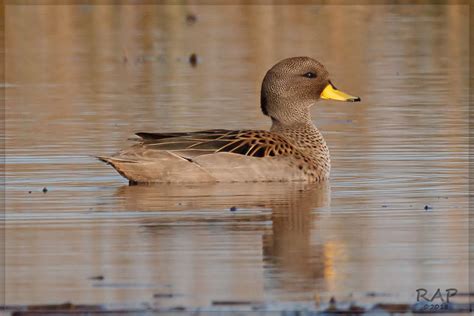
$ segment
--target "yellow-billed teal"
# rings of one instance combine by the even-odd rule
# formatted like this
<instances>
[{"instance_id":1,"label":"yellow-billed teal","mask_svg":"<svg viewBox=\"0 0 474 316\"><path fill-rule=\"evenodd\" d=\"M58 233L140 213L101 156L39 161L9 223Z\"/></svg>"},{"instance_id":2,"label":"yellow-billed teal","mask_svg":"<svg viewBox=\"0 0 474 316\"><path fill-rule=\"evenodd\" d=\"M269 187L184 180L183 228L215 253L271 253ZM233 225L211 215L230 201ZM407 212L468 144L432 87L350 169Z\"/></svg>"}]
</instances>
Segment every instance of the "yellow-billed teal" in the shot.
<instances>
[{"instance_id":1,"label":"yellow-billed teal","mask_svg":"<svg viewBox=\"0 0 474 316\"><path fill-rule=\"evenodd\" d=\"M232 182L265 181L301 181L316 182L328 179L330 172L330 157L328 148L322 135L311 120L310 109L313 104L320 99L328 99L353 102L360 101L360 97L354 97L336 89L329 79L328 72L320 62L308 57L295 57L282 60L271 68L264 77L261 90L261 111L272 119L271 131L261 130L229 130L217 129L192 132L170 133L136 133L141 138L136 144L111 156L100 156L99 159L111 165L123 176L133 183L150 182L186 183L191 182Z\"/></svg>"}]
</instances>

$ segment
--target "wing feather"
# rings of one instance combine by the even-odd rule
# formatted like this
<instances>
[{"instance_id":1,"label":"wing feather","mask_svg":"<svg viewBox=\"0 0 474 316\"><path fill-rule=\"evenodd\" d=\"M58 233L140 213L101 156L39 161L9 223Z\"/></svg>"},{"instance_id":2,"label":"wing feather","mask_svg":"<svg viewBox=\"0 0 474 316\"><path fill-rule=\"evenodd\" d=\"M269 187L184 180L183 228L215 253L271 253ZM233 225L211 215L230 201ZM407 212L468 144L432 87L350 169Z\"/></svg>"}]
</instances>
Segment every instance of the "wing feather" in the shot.
<instances>
[{"instance_id":1,"label":"wing feather","mask_svg":"<svg viewBox=\"0 0 474 316\"><path fill-rule=\"evenodd\" d=\"M172 133L136 133L137 136L141 137L141 146L151 150L160 150L169 151L193 157L205 154L222 152L226 152L255 157L263 157L279 155L287 153L289 149L293 147L283 136L268 131L260 130L232 130L214 129L194 132Z\"/></svg>"}]
</instances>

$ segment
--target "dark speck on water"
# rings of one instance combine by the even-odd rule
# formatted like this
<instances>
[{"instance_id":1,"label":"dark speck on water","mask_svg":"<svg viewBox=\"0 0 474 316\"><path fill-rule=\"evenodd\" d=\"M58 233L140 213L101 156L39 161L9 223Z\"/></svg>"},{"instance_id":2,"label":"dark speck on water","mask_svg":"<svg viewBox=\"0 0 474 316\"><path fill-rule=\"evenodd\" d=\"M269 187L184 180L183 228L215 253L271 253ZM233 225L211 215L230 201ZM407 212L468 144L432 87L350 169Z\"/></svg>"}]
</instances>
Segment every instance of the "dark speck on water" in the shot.
<instances>
[{"instance_id":1,"label":"dark speck on water","mask_svg":"<svg viewBox=\"0 0 474 316\"><path fill-rule=\"evenodd\" d=\"M237 207L233 206L230 208L231 213L232 212L233 212L237 211Z\"/></svg>"},{"instance_id":2,"label":"dark speck on water","mask_svg":"<svg viewBox=\"0 0 474 316\"><path fill-rule=\"evenodd\" d=\"M382 208L387 208L387 205L382 205Z\"/></svg>"},{"instance_id":3,"label":"dark speck on water","mask_svg":"<svg viewBox=\"0 0 474 316\"><path fill-rule=\"evenodd\" d=\"M353 123L353 120L349 120L351 119L347 120L336 120L335 122L343 124L348 124Z\"/></svg>"},{"instance_id":4,"label":"dark speck on water","mask_svg":"<svg viewBox=\"0 0 474 316\"><path fill-rule=\"evenodd\" d=\"M215 300L217 301L212 301L212 305L217 306L222 305L220 306L227 305L229 306L234 305L254 305L259 303L257 302L248 301L226 300L221 301Z\"/></svg>"},{"instance_id":5,"label":"dark speck on water","mask_svg":"<svg viewBox=\"0 0 474 316\"><path fill-rule=\"evenodd\" d=\"M430 205L425 205L424 208L424 210L431 210L432 208L432 206Z\"/></svg>"},{"instance_id":6,"label":"dark speck on water","mask_svg":"<svg viewBox=\"0 0 474 316\"><path fill-rule=\"evenodd\" d=\"M43 193L47 193L48 191L47 187L44 187L42 190Z\"/></svg>"},{"instance_id":7,"label":"dark speck on water","mask_svg":"<svg viewBox=\"0 0 474 316\"><path fill-rule=\"evenodd\" d=\"M103 280L106 278L102 275L96 275L98 276L93 276L88 279L92 280Z\"/></svg>"},{"instance_id":8,"label":"dark speck on water","mask_svg":"<svg viewBox=\"0 0 474 316\"><path fill-rule=\"evenodd\" d=\"M189 13L188 15L187 13L186 20L187 24L192 25L190 24L194 24L197 20L197 16L195 14L191 13Z\"/></svg>"},{"instance_id":9,"label":"dark speck on water","mask_svg":"<svg viewBox=\"0 0 474 316\"><path fill-rule=\"evenodd\" d=\"M383 297L388 295L385 293L381 293L372 291L365 294L369 297Z\"/></svg>"},{"instance_id":10,"label":"dark speck on water","mask_svg":"<svg viewBox=\"0 0 474 316\"><path fill-rule=\"evenodd\" d=\"M28 191L29 194L33 193L31 192L33 191Z\"/></svg>"},{"instance_id":11,"label":"dark speck on water","mask_svg":"<svg viewBox=\"0 0 474 316\"><path fill-rule=\"evenodd\" d=\"M171 293L156 293L152 296L155 298L172 298L174 295Z\"/></svg>"},{"instance_id":12,"label":"dark speck on water","mask_svg":"<svg viewBox=\"0 0 474 316\"><path fill-rule=\"evenodd\" d=\"M171 311L184 311L187 309L183 306L174 306L176 307L172 307L168 310Z\"/></svg>"},{"instance_id":13,"label":"dark speck on water","mask_svg":"<svg viewBox=\"0 0 474 316\"><path fill-rule=\"evenodd\" d=\"M194 53L190 55L189 59L189 63L194 67L196 66L198 62L198 58L196 54Z\"/></svg>"}]
</instances>

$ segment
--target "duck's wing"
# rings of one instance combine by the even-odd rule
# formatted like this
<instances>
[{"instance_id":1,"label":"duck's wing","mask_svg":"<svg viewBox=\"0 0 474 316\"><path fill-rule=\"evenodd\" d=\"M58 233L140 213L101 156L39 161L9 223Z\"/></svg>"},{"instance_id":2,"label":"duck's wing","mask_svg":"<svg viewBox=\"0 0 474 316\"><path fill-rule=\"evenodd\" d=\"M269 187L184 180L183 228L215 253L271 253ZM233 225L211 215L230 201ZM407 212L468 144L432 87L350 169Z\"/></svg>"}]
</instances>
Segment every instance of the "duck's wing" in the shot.
<instances>
[{"instance_id":1,"label":"duck's wing","mask_svg":"<svg viewBox=\"0 0 474 316\"><path fill-rule=\"evenodd\" d=\"M220 129L214 129L210 130L205 130L193 132L179 132L163 133L159 133L139 132L135 134L140 137L141 137L143 141L155 141L164 139L168 138L187 137L192 137L193 135L196 137L208 137L212 138L216 135L231 132L230 130Z\"/></svg>"},{"instance_id":2,"label":"duck's wing","mask_svg":"<svg viewBox=\"0 0 474 316\"><path fill-rule=\"evenodd\" d=\"M188 158L209 154L224 152L254 157L268 157L282 155L292 152L295 148L283 136L264 130L232 130L214 129L194 132L182 133L137 133L136 135L142 138L140 145L148 151L167 151Z\"/></svg>"},{"instance_id":3,"label":"duck's wing","mask_svg":"<svg viewBox=\"0 0 474 316\"><path fill-rule=\"evenodd\" d=\"M133 182L164 182L177 183L202 182L283 181L297 181L304 180L308 177L301 169L273 156L291 156L291 160L307 162L302 152L281 135L263 130L209 130L189 133L137 133L141 138L140 142L111 156L102 156L97 158L111 165L123 176Z\"/></svg>"}]
</instances>

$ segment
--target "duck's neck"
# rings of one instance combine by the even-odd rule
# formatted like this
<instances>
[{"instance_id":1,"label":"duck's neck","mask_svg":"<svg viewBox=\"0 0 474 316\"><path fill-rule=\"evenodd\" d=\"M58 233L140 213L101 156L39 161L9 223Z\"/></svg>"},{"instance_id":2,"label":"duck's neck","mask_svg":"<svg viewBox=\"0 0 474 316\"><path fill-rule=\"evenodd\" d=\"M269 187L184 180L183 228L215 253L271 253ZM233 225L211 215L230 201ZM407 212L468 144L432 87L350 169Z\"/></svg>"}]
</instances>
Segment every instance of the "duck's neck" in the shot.
<instances>
[{"instance_id":1,"label":"duck's neck","mask_svg":"<svg viewBox=\"0 0 474 316\"><path fill-rule=\"evenodd\" d=\"M272 124L271 131L280 134L286 138L319 163L330 165L330 158L329 151L323 136L310 119L291 124L285 124L272 118Z\"/></svg>"}]
</instances>

